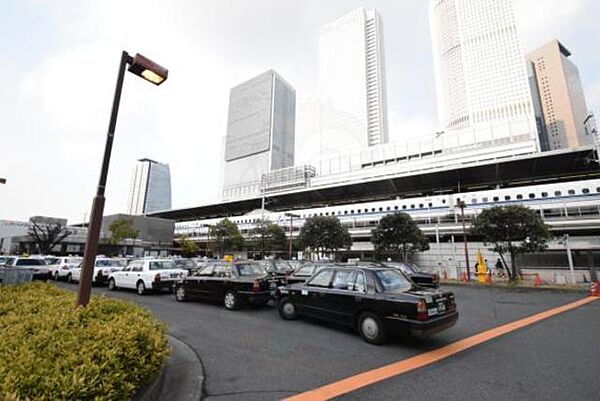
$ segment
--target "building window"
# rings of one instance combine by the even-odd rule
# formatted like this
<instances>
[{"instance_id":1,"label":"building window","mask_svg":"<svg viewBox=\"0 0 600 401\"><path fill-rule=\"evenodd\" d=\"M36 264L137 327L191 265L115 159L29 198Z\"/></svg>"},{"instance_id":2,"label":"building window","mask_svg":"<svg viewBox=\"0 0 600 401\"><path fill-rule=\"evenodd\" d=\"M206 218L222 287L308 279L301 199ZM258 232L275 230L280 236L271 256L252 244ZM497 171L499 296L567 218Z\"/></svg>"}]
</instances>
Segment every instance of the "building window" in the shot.
<instances>
[{"instance_id":1,"label":"building window","mask_svg":"<svg viewBox=\"0 0 600 401\"><path fill-rule=\"evenodd\" d=\"M404 210L408 208L407 207L406 205L402 205L402 209Z\"/></svg>"},{"instance_id":2,"label":"building window","mask_svg":"<svg viewBox=\"0 0 600 401\"><path fill-rule=\"evenodd\" d=\"M423 204L419 204L419 208L423 208L425 206Z\"/></svg>"},{"instance_id":3,"label":"building window","mask_svg":"<svg viewBox=\"0 0 600 401\"><path fill-rule=\"evenodd\" d=\"M380 212L384 210L383 209L381 206L379 209Z\"/></svg>"},{"instance_id":4,"label":"building window","mask_svg":"<svg viewBox=\"0 0 600 401\"><path fill-rule=\"evenodd\" d=\"M482 200L483 203L487 203L488 202L488 198L487 197L483 197Z\"/></svg>"},{"instance_id":5,"label":"building window","mask_svg":"<svg viewBox=\"0 0 600 401\"><path fill-rule=\"evenodd\" d=\"M575 195L575 190L571 189L569 191L568 189L568 194L571 195Z\"/></svg>"},{"instance_id":6,"label":"building window","mask_svg":"<svg viewBox=\"0 0 600 401\"><path fill-rule=\"evenodd\" d=\"M415 207L414 203L413 205L412 203L410 206L411 209L414 209Z\"/></svg>"},{"instance_id":7,"label":"building window","mask_svg":"<svg viewBox=\"0 0 600 401\"><path fill-rule=\"evenodd\" d=\"M494 196L493 199L494 202L498 202L499 201L499 197L498 196Z\"/></svg>"},{"instance_id":8,"label":"building window","mask_svg":"<svg viewBox=\"0 0 600 401\"><path fill-rule=\"evenodd\" d=\"M529 193L528 195L529 199L533 199L535 198L535 194L533 193Z\"/></svg>"},{"instance_id":9,"label":"building window","mask_svg":"<svg viewBox=\"0 0 600 401\"><path fill-rule=\"evenodd\" d=\"M589 194L589 192L590 192L588 188L583 188L582 191L583 194Z\"/></svg>"},{"instance_id":10,"label":"building window","mask_svg":"<svg viewBox=\"0 0 600 401\"><path fill-rule=\"evenodd\" d=\"M397 210L400 208L396 205L395 207L394 205L394 209ZM600 189L600 188L599 187L599 189Z\"/></svg>"},{"instance_id":11,"label":"building window","mask_svg":"<svg viewBox=\"0 0 600 401\"><path fill-rule=\"evenodd\" d=\"M523 195L519 194L517 194L516 197L518 200L522 200L523 199Z\"/></svg>"},{"instance_id":12,"label":"building window","mask_svg":"<svg viewBox=\"0 0 600 401\"><path fill-rule=\"evenodd\" d=\"M389 206L385 209L388 211L392 210L391 209Z\"/></svg>"},{"instance_id":13,"label":"building window","mask_svg":"<svg viewBox=\"0 0 600 401\"><path fill-rule=\"evenodd\" d=\"M472 198L471 201L472 204L476 204L477 203L477 199L476 198Z\"/></svg>"},{"instance_id":14,"label":"building window","mask_svg":"<svg viewBox=\"0 0 600 401\"><path fill-rule=\"evenodd\" d=\"M544 198L548 197L548 193L547 192L543 192L542 191L541 196Z\"/></svg>"},{"instance_id":15,"label":"building window","mask_svg":"<svg viewBox=\"0 0 600 401\"><path fill-rule=\"evenodd\" d=\"M505 201L509 201L511 200L511 196L510 195L506 195L504 198Z\"/></svg>"},{"instance_id":16,"label":"building window","mask_svg":"<svg viewBox=\"0 0 600 401\"><path fill-rule=\"evenodd\" d=\"M350 213L353 214L356 212L353 210L352 209Z\"/></svg>"},{"instance_id":17,"label":"building window","mask_svg":"<svg viewBox=\"0 0 600 401\"><path fill-rule=\"evenodd\" d=\"M562 192L560 191L555 191L554 193L555 197L556 195L557 197L562 195Z\"/></svg>"}]
</instances>

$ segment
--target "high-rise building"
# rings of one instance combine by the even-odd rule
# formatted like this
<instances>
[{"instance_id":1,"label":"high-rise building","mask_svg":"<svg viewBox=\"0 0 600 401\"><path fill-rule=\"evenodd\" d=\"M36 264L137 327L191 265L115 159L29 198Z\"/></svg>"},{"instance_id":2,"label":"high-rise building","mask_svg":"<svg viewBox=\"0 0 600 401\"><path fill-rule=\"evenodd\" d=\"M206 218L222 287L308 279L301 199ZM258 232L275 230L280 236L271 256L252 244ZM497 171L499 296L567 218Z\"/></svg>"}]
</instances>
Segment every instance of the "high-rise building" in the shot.
<instances>
[{"instance_id":1,"label":"high-rise building","mask_svg":"<svg viewBox=\"0 0 600 401\"><path fill-rule=\"evenodd\" d=\"M169 165L145 158L138 160L133 170L130 186L127 213L133 215L144 215L152 212L170 210L171 208L171 187L170 170Z\"/></svg>"},{"instance_id":2,"label":"high-rise building","mask_svg":"<svg viewBox=\"0 0 600 401\"><path fill-rule=\"evenodd\" d=\"M546 149L542 146L542 150L550 150L565 148L572 148L593 143L593 138L586 130L585 123L588 113L585 97L577 66L569 58L571 52L557 40L553 40L530 53L527 58L532 68L536 84L532 93L534 100L540 102L544 138L539 142L548 144Z\"/></svg>"},{"instance_id":3,"label":"high-rise building","mask_svg":"<svg viewBox=\"0 0 600 401\"><path fill-rule=\"evenodd\" d=\"M228 199L255 195L261 191L261 176L270 171L288 167L294 165L295 107L295 89L273 70L270 70L231 89L230 94L227 131L224 149L224 163L222 175L222 197Z\"/></svg>"},{"instance_id":4,"label":"high-rise building","mask_svg":"<svg viewBox=\"0 0 600 401\"><path fill-rule=\"evenodd\" d=\"M367 147L387 143L388 139L386 95L382 21L377 11L360 8L340 18L321 27L319 33L319 129L321 154L346 153L363 149Z\"/></svg>"},{"instance_id":5,"label":"high-rise building","mask_svg":"<svg viewBox=\"0 0 600 401\"><path fill-rule=\"evenodd\" d=\"M533 120L533 109L524 56L517 31L512 0L430 0L430 22L432 34L439 114L441 123L445 130L472 128L525 121L535 130L535 124ZM538 140L532 135L535 147Z\"/></svg>"}]
</instances>

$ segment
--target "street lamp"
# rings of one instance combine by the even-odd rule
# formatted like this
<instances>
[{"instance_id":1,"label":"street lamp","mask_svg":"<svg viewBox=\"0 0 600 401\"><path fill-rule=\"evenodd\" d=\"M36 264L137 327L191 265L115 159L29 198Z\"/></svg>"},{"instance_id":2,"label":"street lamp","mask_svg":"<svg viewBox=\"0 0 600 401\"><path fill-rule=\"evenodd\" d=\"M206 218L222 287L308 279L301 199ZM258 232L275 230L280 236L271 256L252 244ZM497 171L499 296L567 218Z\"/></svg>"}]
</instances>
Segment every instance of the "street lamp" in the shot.
<instances>
[{"instance_id":1,"label":"street lamp","mask_svg":"<svg viewBox=\"0 0 600 401\"><path fill-rule=\"evenodd\" d=\"M129 65L129 71L158 86L168 78L168 70L152 61L138 54L132 57L124 50L121 56L109 125L98 187L93 202L84 253L83 265L77 295L76 306L86 306L89 302L94 267L98 246L105 199L104 195L118 112L126 66Z\"/></svg>"},{"instance_id":2,"label":"street lamp","mask_svg":"<svg viewBox=\"0 0 600 401\"><path fill-rule=\"evenodd\" d=\"M470 269L468 249L467 239L467 235L465 225L464 208L466 207L466 203L462 200L458 200L457 205L461 211L461 215L463 235L464 247L465 254L466 266L467 281L470 281Z\"/></svg>"},{"instance_id":3,"label":"street lamp","mask_svg":"<svg viewBox=\"0 0 600 401\"><path fill-rule=\"evenodd\" d=\"M288 255L288 259L291 260L292 256L292 251L293 243L292 238L293 240L293 219L294 217L298 218L301 216L291 213L285 213L284 215L288 217L290 217L290 234L289 238Z\"/></svg>"}]
</instances>

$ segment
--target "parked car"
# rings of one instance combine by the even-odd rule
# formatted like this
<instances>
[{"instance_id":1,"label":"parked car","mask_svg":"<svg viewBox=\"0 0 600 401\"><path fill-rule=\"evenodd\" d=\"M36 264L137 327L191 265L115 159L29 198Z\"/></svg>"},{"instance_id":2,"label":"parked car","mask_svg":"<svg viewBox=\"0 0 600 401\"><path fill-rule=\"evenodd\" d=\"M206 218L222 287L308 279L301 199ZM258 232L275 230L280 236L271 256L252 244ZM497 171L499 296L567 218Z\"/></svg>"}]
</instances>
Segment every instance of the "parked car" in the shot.
<instances>
[{"instance_id":1,"label":"parked car","mask_svg":"<svg viewBox=\"0 0 600 401\"><path fill-rule=\"evenodd\" d=\"M33 280L46 280L50 279L49 269L47 264L45 260L41 258L25 257L20 257L16 256L14 257L10 257L5 264L4 267L8 268L12 267L16 268L20 268L32 270L33 274Z\"/></svg>"},{"instance_id":2,"label":"parked car","mask_svg":"<svg viewBox=\"0 0 600 401\"><path fill-rule=\"evenodd\" d=\"M257 306L264 305L271 299L276 287L275 283L271 280L266 272L258 262L215 262L208 265L192 275L177 282L175 286L175 300L182 302L194 298L222 302L225 308L229 310L237 309L243 304L249 304Z\"/></svg>"},{"instance_id":3,"label":"parked car","mask_svg":"<svg viewBox=\"0 0 600 401\"><path fill-rule=\"evenodd\" d=\"M331 266L331 264L317 263L309 262L306 263L296 271L288 276L287 277L286 284L303 283L311 277L317 272L324 267Z\"/></svg>"},{"instance_id":4,"label":"parked car","mask_svg":"<svg viewBox=\"0 0 600 401\"><path fill-rule=\"evenodd\" d=\"M288 275L292 274L294 271L292 267L286 260L280 259L266 259L260 261L260 264L277 286L281 286L286 284L286 280Z\"/></svg>"},{"instance_id":5,"label":"parked car","mask_svg":"<svg viewBox=\"0 0 600 401\"><path fill-rule=\"evenodd\" d=\"M49 267L49 271L51 276L54 280L58 280L62 278L66 279L71 269L77 267L82 261L82 257L46 257L45 260Z\"/></svg>"},{"instance_id":6,"label":"parked car","mask_svg":"<svg viewBox=\"0 0 600 401\"><path fill-rule=\"evenodd\" d=\"M95 261L94 270L92 278L92 285L104 285L108 283L109 274L122 270L126 265L126 259L115 258L97 257ZM73 268L71 268L67 274L67 280L70 282L79 282L81 277L82 267L82 263Z\"/></svg>"},{"instance_id":7,"label":"parked car","mask_svg":"<svg viewBox=\"0 0 600 401\"><path fill-rule=\"evenodd\" d=\"M9 256L0 256L0 267L4 266L7 263L11 257Z\"/></svg>"},{"instance_id":8,"label":"parked car","mask_svg":"<svg viewBox=\"0 0 600 401\"><path fill-rule=\"evenodd\" d=\"M136 289L139 295L145 294L149 291L160 291L165 290L172 291L174 283L187 275L186 271L178 268L172 260L162 259L140 259L132 262L122 269L111 273L108 278L108 289L112 291L118 288L125 288Z\"/></svg>"},{"instance_id":9,"label":"parked car","mask_svg":"<svg viewBox=\"0 0 600 401\"><path fill-rule=\"evenodd\" d=\"M184 258L175 258L177 259L173 259L173 261L176 265L179 268L186 271L188 276L199 269L199 267L197 263L192 259Z\"/></svg>"},{"instance_id":10,"label":"parked car","mask_svg":"<svg viewBox=\"0 0 600 401\"><path fill-rule=\"evenodd\" d=\"M294 319L300 316L306 316L356 327L364 341L374 344L383 344L388 336L406 333L416 336L425 336L437 333L453 326L458 318L458 313L452 292L422 288L416 285L403 274L394 268L367 266L355 266L349 267L334 266L324 268L304 283L293 284L278 290L277 305L280 316L285 320Z\"/></svg>"},{"instance_id":11,"label":"parked car","mask_svg":"<svg viewBox=\"0 0 600 401\"><path fill-rule=\"evenodd\" d=\"M412 263L398 262L383 262L383 265L399 269L418 285L423 287L438 288L439 286L439 275L434 273L425 272L420 270L418 266Z\"/></svg>"}]
</instances>

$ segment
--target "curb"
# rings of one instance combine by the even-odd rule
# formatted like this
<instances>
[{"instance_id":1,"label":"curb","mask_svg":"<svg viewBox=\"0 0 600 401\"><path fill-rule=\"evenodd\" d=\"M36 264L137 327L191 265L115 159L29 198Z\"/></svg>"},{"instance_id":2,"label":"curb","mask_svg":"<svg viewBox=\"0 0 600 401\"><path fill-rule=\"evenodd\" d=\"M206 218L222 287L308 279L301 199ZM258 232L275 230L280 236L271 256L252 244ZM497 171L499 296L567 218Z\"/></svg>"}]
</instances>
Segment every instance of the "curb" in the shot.
<instances>
[{"instance_id":1,"label":"curb","mask_svg":"<svg viewBox=\"0 0 600 401\"><path fill-rule=\"evenodd\" d=\"M555 287L547 287L541 286L537 287L533 286L513 286L489 284L466 283L446 281L446 282L442 281L439 285L444 285L466 287L477 289L490 289L490 288L503 290L517 292L545 291L546 292L571 293L585 293L589 292L589 289L584 287L578 288L569 287L565 288Z\"/></svg>"},{"instance_id":2,"label":"curb","mask_svg":"<svg viewBox=\"0 0 600 401\"><path fill-rule=\"evenodd\" d=\"M204 380L204 372L201 361L195 351L185 343L171 335L167 335L169 344L171 351L169 358L153 382L139 391L133 399L133 401L157 401L161 400L178 401L198 401L202 399Z\"/></svg>"}]
</instances>

